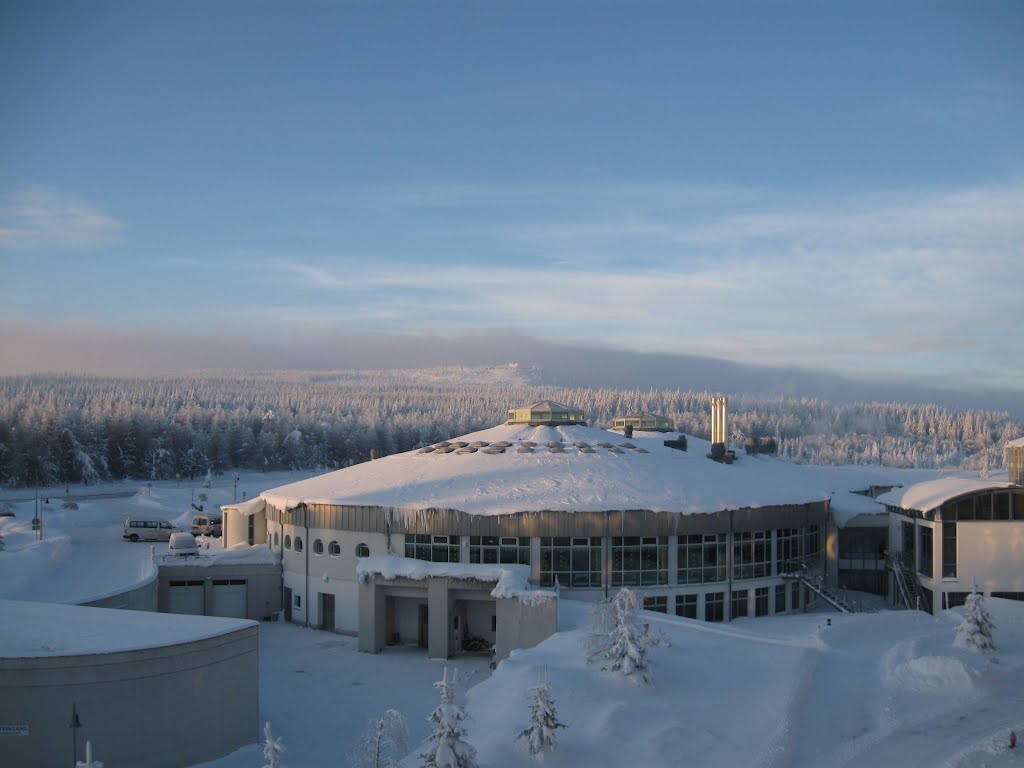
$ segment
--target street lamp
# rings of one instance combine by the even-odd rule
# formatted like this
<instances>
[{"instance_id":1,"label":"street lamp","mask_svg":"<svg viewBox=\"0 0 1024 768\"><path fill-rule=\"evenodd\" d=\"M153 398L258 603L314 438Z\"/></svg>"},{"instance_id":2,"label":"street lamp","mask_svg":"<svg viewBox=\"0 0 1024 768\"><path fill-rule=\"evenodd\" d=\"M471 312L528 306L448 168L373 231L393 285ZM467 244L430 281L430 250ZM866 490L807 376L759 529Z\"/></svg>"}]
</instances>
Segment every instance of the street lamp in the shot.
<instances>
[{"instance_id":1,"label":"street lamp","mask_svg":"<svg viewBox=\"0 0 1024 768\"><path fill-rule=\"evenodd\" d=\"M235 472L233 478L234 487L233 494L233 501L237 503L237 486L239 479L239 475Z\"/></svg>"}]
</instances>

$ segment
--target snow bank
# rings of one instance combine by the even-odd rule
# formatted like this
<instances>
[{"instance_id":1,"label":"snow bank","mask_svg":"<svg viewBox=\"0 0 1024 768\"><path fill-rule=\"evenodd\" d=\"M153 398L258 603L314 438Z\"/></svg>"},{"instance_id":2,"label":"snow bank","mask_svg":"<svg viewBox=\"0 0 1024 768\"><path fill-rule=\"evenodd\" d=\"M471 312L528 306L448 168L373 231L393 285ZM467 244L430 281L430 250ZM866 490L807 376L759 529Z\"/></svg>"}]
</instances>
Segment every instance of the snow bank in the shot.
<instances>
[{"instance_id":1,"label":"snow bank","mask_svg":"<svg viewBox=\"0 0 1024 768\"><path fill-rule=\"evenodd\" d=\"M889 686L911 692L928 694L941 692L946 696L954 696L961 697L974 694L976 685L975 673L958 658L947 656L923 656L911 659L895 667L886 681Z\"/></svg>"},{"instance_id":2,"label":"snow bank","mask_svg":"<svg viewBox=\"0 0 1024 768\"><path fill-rule=\"evenodd\" d=\"M496 598L517 598L529 603L556 598L554 591L531 589L529 582L530 568L524 565L506 565L430 562L393 555L372 555L358 560L356 571L360 581L367 581L371 575L379 575L386 579L404 578L421 581L431 577L443 577L474 580L484 582L497 582L490 595Z\"/></svg>"}]
</instances>

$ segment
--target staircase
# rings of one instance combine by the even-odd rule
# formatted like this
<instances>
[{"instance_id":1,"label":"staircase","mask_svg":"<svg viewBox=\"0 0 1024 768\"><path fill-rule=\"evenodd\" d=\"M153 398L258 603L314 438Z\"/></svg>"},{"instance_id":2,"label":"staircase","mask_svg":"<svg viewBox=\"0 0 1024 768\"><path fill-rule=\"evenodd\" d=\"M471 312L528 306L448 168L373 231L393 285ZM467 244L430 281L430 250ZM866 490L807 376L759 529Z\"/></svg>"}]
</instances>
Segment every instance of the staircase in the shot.
<instances>
[{"instance_id":1,"label":"staircase","mask_svg":"<svg viewBox=\"0 0 1024 768\"><path fill-rule=\"evenodd\" d=\"M800 576L797 580L842 613L856 613L855 608L832 590L819 581L811 579L805 576Z\"/></svg>"},{"instance_id":2,"label":"staircase","mask_svg":"<svg viewBox=\"0 0 1024 768\"><path fill-rule=\"evenodd\" d=\"M902 558L899 553L893 553L889 558L889 567L893 571L898 594L905 608L915 610L922 610L921 596L918 587L916 576L912 569Z\"/></svg>"}]
</instances>

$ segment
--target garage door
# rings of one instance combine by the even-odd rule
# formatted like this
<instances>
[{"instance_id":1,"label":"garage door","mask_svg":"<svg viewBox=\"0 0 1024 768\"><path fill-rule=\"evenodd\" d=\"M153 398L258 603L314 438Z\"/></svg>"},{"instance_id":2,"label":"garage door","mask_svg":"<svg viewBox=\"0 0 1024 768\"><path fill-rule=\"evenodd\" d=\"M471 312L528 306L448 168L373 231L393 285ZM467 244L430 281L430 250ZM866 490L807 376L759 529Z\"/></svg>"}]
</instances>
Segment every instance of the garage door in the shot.
<instances>
[{"instance_id":1,"label":"garage door","mask_svg":"<svg viewBox=\"0 0 1024 768\"><path fill-rule=\"evenodd\" d=\"M169 586L170 595L169 612L175 614L185 614L204 615L204 583L201 579L194 581L170 581Z\"/></svg>"},{"instance_id":2,"label":"garage door","mask_svg":"<svg viewBox=\"0 0 1024 768\"><path fill-rule=\"evenodd\" d=\"M212 615L226 617L247 618L247 582L243 579L234 579L230 580L213 580L213 606Z\"/></svg>"}]
</instances>

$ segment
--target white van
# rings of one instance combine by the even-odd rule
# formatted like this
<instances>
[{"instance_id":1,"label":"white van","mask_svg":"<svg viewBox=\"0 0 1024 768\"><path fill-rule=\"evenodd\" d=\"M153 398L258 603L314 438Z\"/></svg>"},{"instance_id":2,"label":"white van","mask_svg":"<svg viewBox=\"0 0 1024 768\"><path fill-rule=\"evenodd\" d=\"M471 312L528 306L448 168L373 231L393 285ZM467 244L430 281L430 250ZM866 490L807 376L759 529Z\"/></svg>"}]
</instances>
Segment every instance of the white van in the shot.
<instances>
[{"instance_id":1,"label":"white van","mask_svg":"<svg viewBox=\"0 0 1024 768\"><path fill-rule=\"evenodd\" d=\"M140 541L167 541L177 529L164 519L158 518L149 518L131 517L125 520L123 528L123 538L133 542Z\"/></svg>"},{"instance_id":2,"label":"white van","mask_svg":"<svg viewBox=\"0 0 1024 768\"><path fill-rule=\"evenodd\" d=\"M192 518L191 527L191 532L193 536L201 535L219 537L222 533L222 520L220 515L212 514L197 514Z\"/></svg>"}]
</instances>

